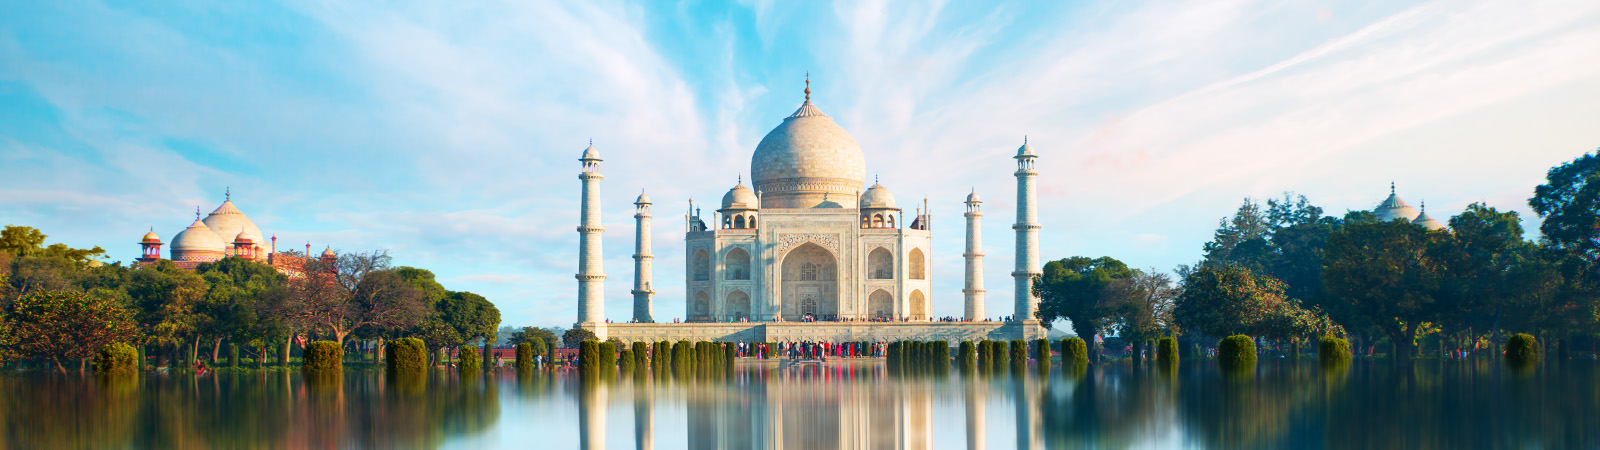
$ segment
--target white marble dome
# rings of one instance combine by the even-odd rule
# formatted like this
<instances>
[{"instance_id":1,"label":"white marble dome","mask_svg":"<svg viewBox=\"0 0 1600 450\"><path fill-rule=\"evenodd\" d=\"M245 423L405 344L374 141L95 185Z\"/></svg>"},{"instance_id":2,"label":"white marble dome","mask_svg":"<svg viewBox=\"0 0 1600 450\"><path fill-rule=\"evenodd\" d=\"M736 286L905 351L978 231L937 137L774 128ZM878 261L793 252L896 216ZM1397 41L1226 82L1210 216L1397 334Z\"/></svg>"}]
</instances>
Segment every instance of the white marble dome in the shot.
<instances>
[{"instance_id":1,"label":"white marble dome","mask_svg":"<svg viewBox=\"0 0 1600 450\"><path fill-rule=\"evenodd\" d=\"M757 209L759 201L754 191L740 183L727 192L722 199L721 209Z\"/></svg>"},{"instance_id":2,"label":"white marble dome","mask_svg":"<svg viewBox=\"0 0 1600 450\"><path fill-rule=\"evenodd\" d=\"M1391 186L1391 195L1386 198L1373 212L1379 221L1385 221L1404 220L1408 222L1414 221L1419 216L1419 212L1401 199L1395 194L1393 186Z\"/></svg>"},{"instance_id":3,"label":"white marble dome","mask_svg":"<svg viewBox=\"0 0 1600 450\"><path fill-rule=\"evenodd\" d=\"M860 201L861 208L866 209L891 209L896 208L896 202L891 192L885 187L880 184L875 184L862 194Z\"/></svg>"},{"instance_id":4,"label":"white marble dome","mask_svg":"<svg viewBox=\"0 0 1600 450\"><path fill-rule=\"evenodd\" d=\"M824 197L834 202L852 201L865 179L865 161L863 152L852 136L812 104L808 98L799 109L766 135L758 145L751 159L751 173L755 188L763 191L762 206L772 208L811 208L823 203Z\"/></svg>"},{"instance_id":5,"label":"white marble dome","mask_svg":"<svg viewBox=\"0 0 1600 450\"><path fill-rule=\"evenodd\" d=\"M232 204L231 200L227 200L202 221L209 228L224 242L230 242L242 233L248 232L250 238L259 240L263 232L243 213Z\"/></svg>"},{"instance_id":6,"label":"white marble dome","mask_svg":"<svg viewBox=\"0 0 1600 450\"><path fill-rule=\"evenodd\" d=\"M200 220L196 220L187 228L175 235L170 245L173 260L181 261L202 259L213 256L220 257L220 254L226 250L227 244L218 234L210 229Z\"/></svg>"},{"instance_id":7,"label":"white marble dome","mask_svg":"<svg viewBox=\"0 0 1600 450\"><path fill-rule=\"evenodd\" d=\"M1432 218L1424 212L1423 212L1411 223L1419 225L1430 231L1442 230L1446 228L1444 224Z\"/></svg>"}]
</instances>

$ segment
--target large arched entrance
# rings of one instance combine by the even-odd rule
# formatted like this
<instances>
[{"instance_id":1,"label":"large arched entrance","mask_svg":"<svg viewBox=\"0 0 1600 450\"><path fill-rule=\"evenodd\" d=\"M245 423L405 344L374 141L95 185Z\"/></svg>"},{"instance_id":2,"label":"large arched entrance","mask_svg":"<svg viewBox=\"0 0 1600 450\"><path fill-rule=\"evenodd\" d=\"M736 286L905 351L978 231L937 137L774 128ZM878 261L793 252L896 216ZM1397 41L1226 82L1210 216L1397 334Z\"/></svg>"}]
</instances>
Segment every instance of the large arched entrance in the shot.
<instances>
[{"instance_id":1,"label":"large arched entrance","mask_svg":"<svg viewBox=\"0 0 1600 450\"><path fill-rule=\"evenodd\" d=\"M728 295L725 304L725 314L729 320L737 321L749 318L750 310L750 296L741 290L735 290Z\"/></svg>"},{"instance_id":2,"label":"large arched entrance","mask_svg":"<svg viewBox=\"0 0 1600 450\"><path fill-rule=\"evenodd\" d=\"M893 296L883 289L875 290L869 297L868 302L868 312L873 319L892 319L894 316Z\"/></svg>"},{"instance_id":3,"label":"large arched entrance","mask_svg":"<svg viewBox=\"0 0 1600 450\"><path fill-rule=\"evenodd\" d=\"M833 320L838 316L837 269L837 259L832 253L820 246L808 242L792 249L784 256L781 268L781 307L784 320L799 321L808 316L820 320Z\"/></svg>"},{"instance_id":4,"label":"large arched entrance","mask_svg":"<svg viewBox=\"0 0 1600 450\"><path fill-rule=\"evenodd\" d=\"M910 294L909 317L912 320L928 320L928 315L926 309L926 303L924 295L919 290L915 290Z\"/></svg>"}]
</instances>

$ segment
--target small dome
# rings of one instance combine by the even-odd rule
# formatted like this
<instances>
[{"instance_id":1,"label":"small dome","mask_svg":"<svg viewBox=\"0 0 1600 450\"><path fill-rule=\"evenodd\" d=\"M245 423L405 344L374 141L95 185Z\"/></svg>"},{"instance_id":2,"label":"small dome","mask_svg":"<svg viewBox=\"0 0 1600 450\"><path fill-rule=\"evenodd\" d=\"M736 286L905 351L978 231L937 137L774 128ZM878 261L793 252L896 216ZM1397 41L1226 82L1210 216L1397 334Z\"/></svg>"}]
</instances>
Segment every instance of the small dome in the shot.
<instances>
[{"instance_id":1,"label":"small dome","mask_svg":"<svg viewBox=\"0 0 1600 450\"><path fill-rule=\"evenodd\" d=\"M641 194L636 198L635 204L651 204L650 198L643 192L641 190Z\"/></svg>"},{"instance_id":2,"label":"small dome","mask_svg":"<svg viewBox=\"0 0 1600 450\"><path fill-rule=\"evenodd\" d=\"M1419 212L1414 208L1410 206L1395 194L1393 184L1391 184L1391 193L1373 212L1380 221L1385 221L1404 220L1410 222L1418 218Z\"/></svg>"},{"instance_id":3,"label":"small dome","mask_svg":"<svg viewBox=\"0 0 1600 450\"><path fill-rule=\"evenodd\" d=\"M759 201L753 191L740 183L726 193L722 200L722 209L757 209Z\"/></svg>"},{"instance_id":4,"label":"small dome","mask_svg":"<svg viewBox=\"0 0 1600 450\"><path fill-rule=\"evenodd\" d=\"M331 250L331 246L327 247L320 255L325 258L332 258L336 256L334 251Z\"/></svg>"},{"instance_id":5,"label":"small dome","mask_svg":"<svg viewBox=\"0 0 1600 450\"><path fill-rule=\"evenodd\" d=\"M893 209L897 207L893 196L891 192L880 184L875 184L863 193L860 203L862 209Z\"/></svg>"},{"instance_id":6,"label":"small dome","mask_svg":"<svg viewBox=\"0 0 1600 450\"><path fill-rule=\"evenodd\" d=\"M981 201L979 197L974 190L966 197L966 203L980 203Z\"/></svg>"},{"instance_id":7,"label":"small dome","mask_svg":"<svg viewBox=\"0 0 1600 450\"><path fill-rule=\"evenodd\" d=\"M210 251L221 252L226 250L226 244L216 233L211 230L201 220L196 220L189 227L175 235L170 247L174 252L195 251Z\"/></svg>"},{"instance_id":8,"label":"small dome","mask_svg":"<svg viewBox=\"0 0 1600 450\"><path fill-rule=\"evenodd\" d=\"M1016 157L1020 158L1021 157L1036 156L1032 150L1025 136L1024 143L1018 150Z\"/></svg>"},{"instance_id":9,"label":"small dome","mask_svg":"<svg viewBox=\"0 0 1600 450\"><path fill-rule=\"evenodd\" d=\"M151 230L145 234L142 238L141 243L161 243L159 236Z\"/></svg>"},{"instance_id":10,"label":"small dome","mask_svg":"<svg viewBox=\"0 0 1600 450\"><path fill-rule=\"evenodd\" d=\"M249 231L245 230L240 232L235 238L233 242L236 243L253 243L258 240L255 236L251 235Z\"/></svg>"},{"instance_id":11,"label":"small dome","mask_svg":"<svg viewBox=\"0 0 1600 450\"><path fill-rule=\"evenodd\" d=\"M1411 223L1419 225L1430 231L1444 230L1447 226L1432 218L1423 212Z\"/></svg>"},{"instance_id":12,"label":"small dome","mask_svg":"<svg viewBox=\"0 0 1600 450\"><path fill-rule=\"evenodd\" d=\"M598 156L598 152L593 145L592 139L590 145L586 148L581 157L579 161L588 160L594 160L599 161L602 159Z\"/></svg>"}]
</instances>

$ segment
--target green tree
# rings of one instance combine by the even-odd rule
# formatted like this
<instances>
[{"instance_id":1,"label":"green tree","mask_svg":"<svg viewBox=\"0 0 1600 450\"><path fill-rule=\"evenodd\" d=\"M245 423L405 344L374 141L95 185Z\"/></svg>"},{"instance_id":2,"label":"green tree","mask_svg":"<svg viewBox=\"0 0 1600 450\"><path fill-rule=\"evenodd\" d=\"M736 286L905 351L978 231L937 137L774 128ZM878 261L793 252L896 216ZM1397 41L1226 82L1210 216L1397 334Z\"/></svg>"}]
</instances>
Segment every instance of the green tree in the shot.
<instances>
[{"instance_id":1,"label":"green tree","mask_svg":"<svg viewBox=\"0 0 1600 450\"><path fill-rule=\"evenodd\" d=\"M1172 310L1179 292L1173 284L1169 275L1157 272L1152 268L1149 272L1136 270L1129 278L1116 279L1109 283L1104 291L1106 308L1109 320L1119 335L1131 339L1142 340L1158 337L1162 331L1174 329L1172 321Z\"/></svg>"},{"instance_id":2,"label":"green tree","mask_svg":"<svg viewBox=\"0 0 1600 450\"><path fill-rule=\"evenodd\" d=\"M129 273L125 289L132 302L136 320L148 344L171 348L170 358L179 358L185 353L192 359L194 347L189 345L189 351L180 353L180 349L187 345L197 329L196 309L209 291L204 279L193 272L181 269L168 260L163 260L158 264L139 267Z\"/></svg>"},{"instance_id":3,"label":"green tree","mask_svg":"<svg viewBox=\"0 0 1600 450\"><path fill-rule=\"evenodd\" d=\"M578 344L586 340L597 340L596 335L591 331L580 328L575 324L573 328L566 330L562 336L561 341L567 348L577 348Z\"/></svg>"},{"instance_id":4,"label":"green tree","mask_svg":"<svg viewBox=\"0 0 1600 450\"><path fill-rule=\"evenodd\" d=\"M1384 333L1395 343L1399 362L1408 363L1415 350L1415 338L1427 324L1440 320L1453 305L1440 298L1447 286L1451 265L1459 260L1459 252L1453 235L1444 231L1430 232L1420 226L1400 221L1347 224L1330 234L1324 270L1324 281L1330 293Z\"/></svg>"},{"instance_id":5,"label":"green tree","mask_svg":"<svg viewBox=\"0 0 1600 450\"><path fill-rule=\"evenodd\" d=\"M1180 328L1212 336L1227 336L1237 334L1257 336L1265 333L1264 321L1268 319L1269 311L1277 304L1285 301L1283 283L1271 277L1258 275L1243 266L1233 265L1201 266L1185 279L1182 293L1178 298L1173 312L1174 320Z\"/></svg>"},{"instance_id":6,"label":"green tree","mask_svg":"<svg viewBox=\"0 0 1600 450\"><path fill-rule=\"evenodd\" d=\"M62 360L77 360L80 372L84 371L87 362L99 348L114 342L126 342L135 340L139 333L131 311L111 297L66 291L44 291L27 295L18 300L10 316L19 347L29 354L53 361L59 372L66 373Z\"/></svg>"},{"instance_id":7,"label":"green tree","mask_svg":"<svg viewBox=\"0 0 1600 450\"><path fill-rule=\"evenodd\" d=\"M1556 249L1571 253L1592 265L1600 258L1600 223L1600 149L1595 153L1589 153L1567 163L1551 168L1546 174L1546 183L1536 187L1534 196L1529 199L1529 205L1542 219L1540 230L1545 240Z\"/></svg>"},{"instance_id":8,"label":"green tree","mask_svg":"<svg viewBox=\"0 0 1600 450\"><path fill-rule=\"evenodd\" d=\"M1049 328L1056 319L1068 319L1077 336L1086 336L1091 339L1106 327L1109 313L1106 291L1113 282L1134 276L1134 271L1118 260L1108 257L1092 258L1084 257L1071 257L1062 260L1049 262L1042 268L1043 275L1034 280L1033 290L1040 298L1038 317L1045 326Z\"/></svg>"}]
</instances>

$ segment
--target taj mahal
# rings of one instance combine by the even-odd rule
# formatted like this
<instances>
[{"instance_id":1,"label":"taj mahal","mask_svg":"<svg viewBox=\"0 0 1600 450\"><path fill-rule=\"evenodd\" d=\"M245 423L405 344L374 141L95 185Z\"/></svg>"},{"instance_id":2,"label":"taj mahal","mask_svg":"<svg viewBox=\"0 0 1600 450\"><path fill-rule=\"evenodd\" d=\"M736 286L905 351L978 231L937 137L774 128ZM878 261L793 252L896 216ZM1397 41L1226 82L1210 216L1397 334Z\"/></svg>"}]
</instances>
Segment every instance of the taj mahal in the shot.
<instances>
[{"instance_id":1,"label":"taj mahal","mask_svg":"<svg viewBox=\"0 0 1600 450\"><path fill-rule=\"evenodd\" d=\"M981 200L975 191L966 197L966 230L964 314L960 321L935 321L929 312L935 299L930 278L933 225L925 198L909 215L888 189L875 181L867 187L865 156L853 137L811 102L808 79L803 103L760 141L751 158L749 187L742 178L722 197L719 207L706 215L692 199L683 220L685 251L685 323L658 323L653 312L652 202L643 192L634 203L636 224L631 318L614 318L605 314L600 193L602 158L592 141L580 156L582 192L578 282L578 327L593 331L599 338L650 342L664 340L781 341L816 340L832 341L1033 339L1046 335L1035 316L1039 299L1031 293L1031 281L1040 274L1035 199L1035 153L1025 141L1015 154L1017 184L1015 302L1008 321L985 321L981 230Z\"/></svg>"}]
</instances>

